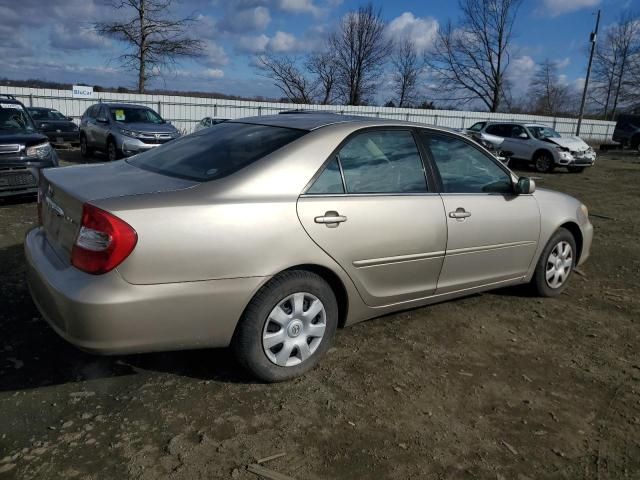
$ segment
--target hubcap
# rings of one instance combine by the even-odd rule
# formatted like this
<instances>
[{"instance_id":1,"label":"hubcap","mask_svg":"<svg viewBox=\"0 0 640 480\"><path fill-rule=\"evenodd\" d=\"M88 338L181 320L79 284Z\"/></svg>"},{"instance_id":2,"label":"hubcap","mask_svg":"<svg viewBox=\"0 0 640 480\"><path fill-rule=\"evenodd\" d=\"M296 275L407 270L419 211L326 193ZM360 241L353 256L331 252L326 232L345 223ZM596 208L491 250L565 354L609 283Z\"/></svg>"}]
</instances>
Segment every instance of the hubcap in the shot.
<instances>
[{"instance_id":1,"label":"hubcap","mask_svg":"<svg viewBox=\"0 0 640 480\"><path fill-rule=\"evenodd\" d=\"M554 289L558 288L564 284L570 273L573 265L573 254L571 245L565 241L561 241L553 248L546 262L546 281L549 287Z\"/></svg>"},{"instance_id":2,"label":"hubcap","mask_svg":"<svg viewBox=\"0 0 640 480\"><path fill-rule=\"evenodd\" d=\"M267 318L263 331L262 342L264 352L272 363L285 367L297 365L309 358L319 347L326 329L326 312L324 306L320 300L312 294L304 292L300 292L289 295L279 302L273 309Z\"/></svg>"},{"instance_id":3,"label":"hubcap","mask_svg":"<svg viewBox=\"0 0 640 480\"><path fill-rule=\"evenodd\" d=\"M536 162L536 163L538 170L545 171L548 169L550 162L549 158L545 155L540 155L542 156L539 156Z\"/></svg>"}]
</instances>

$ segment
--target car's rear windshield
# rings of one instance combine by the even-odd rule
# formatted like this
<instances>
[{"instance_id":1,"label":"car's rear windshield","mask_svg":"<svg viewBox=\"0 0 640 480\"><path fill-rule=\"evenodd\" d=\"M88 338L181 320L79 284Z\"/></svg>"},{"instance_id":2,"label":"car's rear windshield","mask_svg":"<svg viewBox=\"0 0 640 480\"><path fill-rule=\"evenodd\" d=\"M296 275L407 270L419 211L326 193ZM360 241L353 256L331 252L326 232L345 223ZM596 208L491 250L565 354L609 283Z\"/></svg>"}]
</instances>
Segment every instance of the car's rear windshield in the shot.
<instances>
[{"instance_id":1,"label":"car's rear windshield","mask_svg":"<svg viewBox=\"0 0 640 480\"><path fill-rule=\"evenodd\" d=\"M307 131L287 128L231 122L226 122L170 142L162 146L135 156L127 161L132 165L166 175L198 181L208 181L218 179L231 174L270 154L304 135Z\"/></svg>"}]
</instances>

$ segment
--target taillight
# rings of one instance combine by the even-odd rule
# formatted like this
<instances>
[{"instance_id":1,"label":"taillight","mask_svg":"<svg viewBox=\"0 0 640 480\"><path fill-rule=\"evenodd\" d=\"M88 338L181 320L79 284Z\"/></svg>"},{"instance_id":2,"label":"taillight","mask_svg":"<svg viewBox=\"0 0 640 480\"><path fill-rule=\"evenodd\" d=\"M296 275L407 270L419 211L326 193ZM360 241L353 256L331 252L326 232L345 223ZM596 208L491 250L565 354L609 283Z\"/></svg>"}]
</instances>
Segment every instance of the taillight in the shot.
<instances>
[{"instance_id":1,"label":"taillight","mask_svg":"<svg viewBox=\"0 0 640 480\"><path fill-rule=\"evenodd\" d=\"M81 226L72 250L71 263L77 268L91 274L103 274L115 268L124 261L133 250L137 242L137 234L133 228L125 222L112 214L89 204L84 204L83 209Z\"/></svg>"}]
</instances>

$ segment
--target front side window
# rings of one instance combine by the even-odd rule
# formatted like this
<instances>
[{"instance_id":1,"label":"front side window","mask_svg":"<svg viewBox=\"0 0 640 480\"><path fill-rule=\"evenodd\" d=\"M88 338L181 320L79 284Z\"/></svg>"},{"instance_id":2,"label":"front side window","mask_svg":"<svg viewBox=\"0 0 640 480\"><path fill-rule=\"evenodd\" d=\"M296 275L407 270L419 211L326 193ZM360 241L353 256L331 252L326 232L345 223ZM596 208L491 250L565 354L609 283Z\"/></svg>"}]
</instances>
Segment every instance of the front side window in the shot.
<instances>
[{"instance_id":1,"label":"front side window","mask_svg":"<svg viewBox=\"0 0 640 480\"><path fill-rule=\"evenodd\" d=\"M474 124L467 130L477 132L481 131L484 126L485 126L486 122L478 122Z\"/></svg>"},{"instance_id":2,"label":"front side window","mask_svg":"<svg viewBox=\"0 0 640 480\"><path fill-rule=\"evenodd\" d=\"M131 107L112 107L108 109L112 120L123 123L142 123L161 124L165 122L157 113L152 110L147 108Z\"/></svg>"},{"instance_id":3,"label":"front side window","mask_svg":"<svg viewBox=\"0 0 640 480\"><path fill-rule=\"evenodd\" d=\"M528 128L533 136L538 139L553 138L559 138L562 136L553 129L548 127L538 126L529 126Z\"/></svg>"},{"instance_id":4,"label":"front side window","mask_svg":"<svg viewBox=\"0 0 640 480\"><path fill-rule=\"evenodd\" d=\"M127 161L131 164L144 169L171 176L199 181L215 180L231 174L241 169L303 136L306 131L287 128L230 122L225 122L190 135L179 138L159 147L137 155Z\"/></svg>"},{"instance_id":5,"label":"front side window","mask_svg":"<svg viewBox=\"0 0 640 480\"><path fill-rule=\"evenodd\" d=\"M451 136L435 133L422 132L421 134L430 151L440 175L445 193L512 193L513 189L511 176L493 160L477 148L461 139Z\"/></svg>"},{"instance_id":6,"label":"front side window","mask_svg":"<svg viewBox=\"0 0 640 480\"><path fill-rule=\"evenodd\" d=\"M529 136L524 127L523 127L519 125L515 125L511 127L511 138L516 138L521 139L528 138Z\"/></svg>"},{"instance_id":7,"label":"front side window","mask_svg":"<svg viewBox=\"0 0 640 480\"><path fill-rule=\"evenodd\" d=\"M501 137L506 138L510 137L511 133L511 125L498 124L494 124L487 127L486 131L488 134L495 135Z\"/></svg>"}]
</instances>

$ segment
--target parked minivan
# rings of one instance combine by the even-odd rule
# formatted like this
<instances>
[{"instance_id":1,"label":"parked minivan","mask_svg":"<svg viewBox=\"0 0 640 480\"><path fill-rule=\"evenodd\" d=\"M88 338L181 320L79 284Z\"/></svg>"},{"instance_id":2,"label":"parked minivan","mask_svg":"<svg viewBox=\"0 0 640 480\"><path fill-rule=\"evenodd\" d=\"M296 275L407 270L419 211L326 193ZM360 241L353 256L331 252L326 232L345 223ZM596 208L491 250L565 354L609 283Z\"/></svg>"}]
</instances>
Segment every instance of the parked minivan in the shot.
<instances>
[{"instance_id":1,"label":"parked minivan","mask_svg":"<svg viewBox=\"0 0 640 480\"><path fill-rule=\"evenodd\" d=\"M86 110L81 119L80 128L80 144L81 152L84 157L90 157L94 150L100 150L106 153L110 162L125 156L131 156L149 150L174 139L182 135L177 129L149 107L131 104L105 103L93 104Z\"/></svg>"},{"instance_id":2,"label":"parked minivan","mask_svg":"<svg viewBox=\"0 0 640 480\"><path fill-rule=\"evenodd\" d=\"M636 150L640 151L640 114L635 115L627 114L623 114L618 116L617 122L613 134L613 141L618 142L623 146L628 146Z\"/></svg>"}]
</instances>

